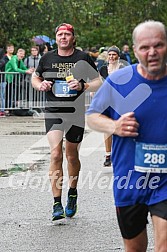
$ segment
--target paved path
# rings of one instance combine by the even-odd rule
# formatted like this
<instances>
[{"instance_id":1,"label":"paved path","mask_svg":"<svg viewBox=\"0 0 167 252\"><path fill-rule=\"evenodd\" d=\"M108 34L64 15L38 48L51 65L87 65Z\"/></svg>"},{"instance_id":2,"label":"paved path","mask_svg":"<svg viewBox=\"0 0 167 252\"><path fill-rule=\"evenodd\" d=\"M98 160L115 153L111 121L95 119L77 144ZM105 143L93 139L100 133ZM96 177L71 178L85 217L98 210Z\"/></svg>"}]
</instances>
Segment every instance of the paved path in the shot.
<instances>
[{"instance_id":1,"label":"paved path","mask_svg":"<svg viewBox=\"0 0 167 252\"><path fill-rule=\"evenodd\" d=\"M117 224L112 193L112 168L103 168L104 151L103 140L103 136L97 133L92 132L86 128L85 138L81 147L80 155L82 165L78 189L79 193L78 206L78 212L73 219L66 219L52 223L51 219L52 205L53 201L48 178L49 152L49 147L44 132L44 123L42 119L30 117L17 117L14 116L0 119L0 139L1 147L0 151L1 165L0 190L1 199L0 210L0 231L1 235L0 244L0 252L50 252L54 251L71 252L109 252L124 251L122 241ZM149 244L148 251L153 251L152 230L149 224ZM68 186L65 180L63 191L63 204L66 205L66 197ZM65 171L65 178L68 176ZM66 162L64 162L64 167L66 166Z\"/></svg>"}]
</instances>

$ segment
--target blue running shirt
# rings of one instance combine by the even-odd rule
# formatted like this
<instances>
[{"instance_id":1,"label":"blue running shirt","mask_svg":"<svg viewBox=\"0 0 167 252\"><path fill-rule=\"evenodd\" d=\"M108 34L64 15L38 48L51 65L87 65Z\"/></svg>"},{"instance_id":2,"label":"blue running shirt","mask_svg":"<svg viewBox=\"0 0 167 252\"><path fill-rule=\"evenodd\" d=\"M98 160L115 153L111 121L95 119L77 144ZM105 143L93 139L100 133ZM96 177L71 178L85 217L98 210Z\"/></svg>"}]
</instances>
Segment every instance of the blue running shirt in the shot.
<instances>
[{"instance_id":1,"label":"blue running shirt","mask_svg":"<svg viewBox=\"0 0 167 252\"><path fill-rule=\"evenodd\" d=\"M144 203L148 205L151 205L167 199L167 173L157 172L158 166L166 165L167 153L165 150L167 142L167 76L158 81L154 80L153 81L143 78L137 71L137 64L128 66L109 75L94 97L90 106L86 114L97 113L102 113L116 120L123 114L129 112L134 111L136 119L139 124L139 136L136 138L113 136L112 156L114 176L113 188L114 192L115 204L117 206L124 206L133 205L137 203ZM151 171L135 170L135 162L139 163L136 166L140 168L145 161L148 165L152 165ZM155 152L152 154L150 150L152 148ZM139 153L138 157L135 158L136 153ZM141 143L144 146L142 150Z\"/></svg>"}]
</instances>

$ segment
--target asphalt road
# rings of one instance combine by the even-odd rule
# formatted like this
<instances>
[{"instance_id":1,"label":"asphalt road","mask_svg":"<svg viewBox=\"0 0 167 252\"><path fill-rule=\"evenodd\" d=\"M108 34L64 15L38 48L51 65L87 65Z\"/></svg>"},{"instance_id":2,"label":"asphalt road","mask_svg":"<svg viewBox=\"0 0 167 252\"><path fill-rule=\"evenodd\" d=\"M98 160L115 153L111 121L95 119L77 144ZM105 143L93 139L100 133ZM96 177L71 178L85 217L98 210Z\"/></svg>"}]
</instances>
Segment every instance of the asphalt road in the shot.
<instances>
[{"instance_id":1,"label":"asphalt road","mask_svg":"<svg viewBox=\"0 0 167 252\"><path fill-rule=\"evenodd\" d=\"M80 151L81 167L80 177L78 187L78 211L74 218L70 219L65 219L55 222L51 221L52 206L53 202L52 195L48 178L49 154L49 147L44 132L45 132L43 119L28 117L17 117L13 116L0 119L0 142L1 146L0 151L1 164L0 171L0 213L0 252L49 252L55 251L70 252L97 252L124 251L122 240L118 227L116 217L112 192L112 181L113 177L112 168L103 168L104 155L103 136L97 133L92 132L86 127L85 137ZM63 204L65 207L68 187L67 181L66 162L64 160L65 181L63 187ZM153 237L151 225L148 225L149 241L148 251L153 251Z\"/></svg>"}]
</instances>

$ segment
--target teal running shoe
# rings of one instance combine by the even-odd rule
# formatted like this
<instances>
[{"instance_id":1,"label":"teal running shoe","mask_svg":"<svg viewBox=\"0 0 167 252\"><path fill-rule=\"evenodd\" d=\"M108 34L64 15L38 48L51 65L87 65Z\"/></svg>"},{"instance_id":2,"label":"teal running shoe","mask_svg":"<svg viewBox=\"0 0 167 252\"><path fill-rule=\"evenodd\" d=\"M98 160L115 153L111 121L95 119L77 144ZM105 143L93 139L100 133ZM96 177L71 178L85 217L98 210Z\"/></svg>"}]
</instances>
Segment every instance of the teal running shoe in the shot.
<instances>
[{"instance_id":1,"label":"teal running shoe","mask_svg":"<svg viewBox=\"0 0 167 252\"><path fill-rule=\"evenodd\" d=\"M58 220L66 217L65 216L65 215L63 207L61 203L60 202L56 202L56 204L55 202L53 206L52 221Z\"/></svg>"},{"instance_id":2,"label":"teal running shoe","mask_svg":"<svg viewBox=\"0 0 167 252\"><path fill-rule=\"evenodd\" d=\"M65 212L66 216L71 218L72 217L74 216L77 210L77 195L69 195L68 198L67 202L67 206L65 208Z\"/></svg>"}]
</instances>

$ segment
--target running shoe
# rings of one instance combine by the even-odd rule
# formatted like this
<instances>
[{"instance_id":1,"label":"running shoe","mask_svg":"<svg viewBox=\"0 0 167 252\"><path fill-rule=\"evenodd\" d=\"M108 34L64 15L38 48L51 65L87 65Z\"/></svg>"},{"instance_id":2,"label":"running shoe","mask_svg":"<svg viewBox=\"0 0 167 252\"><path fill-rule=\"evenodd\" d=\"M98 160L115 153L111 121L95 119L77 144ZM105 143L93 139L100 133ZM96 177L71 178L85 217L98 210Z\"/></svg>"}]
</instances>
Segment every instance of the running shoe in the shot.
<instances>
[{"instance_id":1,"label":"running shoe","mask_svg":"<svg viewBox=\"0 0 167 252\"><path fill-rule=\"evenodd\" d=\"M64 210L62 204L60 202L56 202L56 204L55 202L53 206L52 221L58 220L64 218L65 218Z\"/></svg>"},{"instance_id":2,"label":"running shoe","mask_svg":"<svg viewBox=\"0 0 167 252\"><path fill-rule=\"evenodd\" d=\"M72 217L74 216L77 210L77 195L69 195L68 198L67 202L67 206L65 208L65 212L66 216L71 218Z\"/></svg>"},{"instance_id":3,"label":"running shoe","mask_svg":"<svg viewBox=\"0 0 167 252\"><path fill-rule=\"evenodd\" d=\"M0 117L5 117L5 115L6 117L5 112L1 111L0 113Z\"/></svg>"},{"instance_id":4,"label":"running shoe","mask_svg":"<svg viewBox=\"0 0 167 252\"><path fill-rule=\"evenodd\" d=\"M110 156L106 156L106 158L104 164L105 168L107 166L111 166L111 157Z\"/></svg>"}]
</instances>

